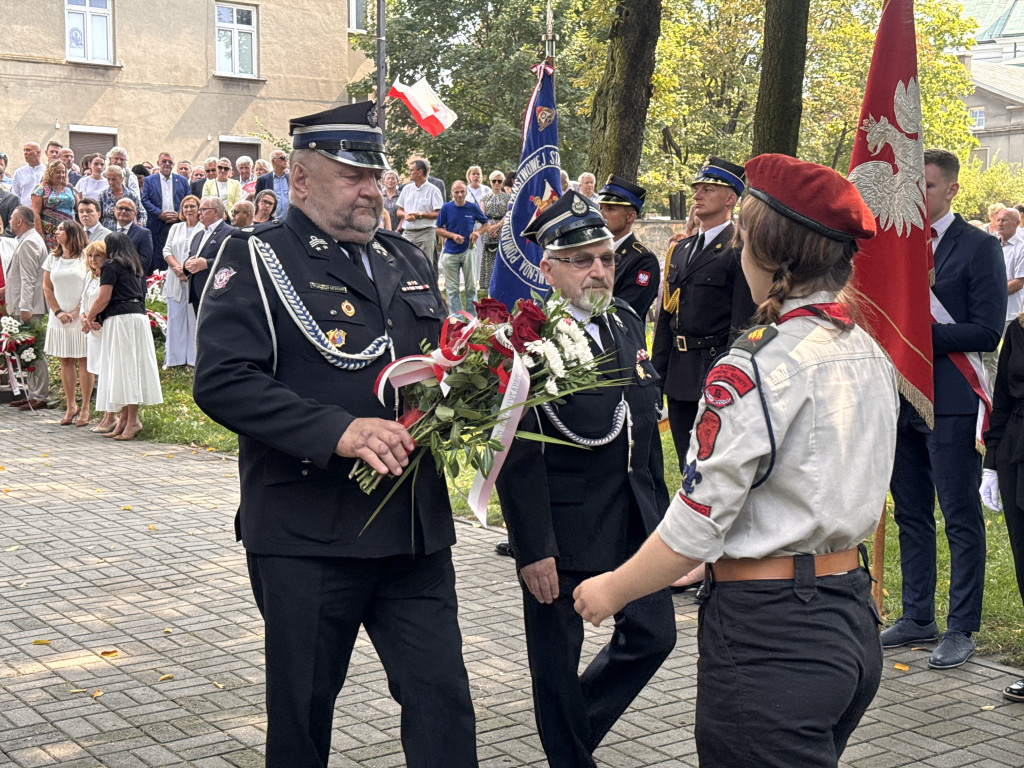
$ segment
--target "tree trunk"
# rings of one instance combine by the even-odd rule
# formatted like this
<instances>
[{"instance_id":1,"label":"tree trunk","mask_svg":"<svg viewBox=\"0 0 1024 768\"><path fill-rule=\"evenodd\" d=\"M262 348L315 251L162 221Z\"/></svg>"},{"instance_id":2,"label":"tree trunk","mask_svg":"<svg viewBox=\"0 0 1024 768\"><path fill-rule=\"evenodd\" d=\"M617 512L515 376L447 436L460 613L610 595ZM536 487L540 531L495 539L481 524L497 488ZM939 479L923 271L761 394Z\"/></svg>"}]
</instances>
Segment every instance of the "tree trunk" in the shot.
<instances>
[{"instance_id":1,"label":"tree trunk","mask_svg":"<svg viewBox=\"0 0 1024 768\"><path fill-rule=\"evenodd\" d=\"M594 95L590 119L590 139L586 169L597 176L597 188L601 187L610 173L631 181L636 180L642 152L647 113L653 89L651 81L654 70L656 44L660 34L661 0L618 0L615 17L609 33L608 56L604 72Z\"/></svg>"},{"instance_id":2,"label":"tree trunk","mask_svg":"<svg viewBox=\"0 0 1024 768\"><path fill-rule=\"evenodd\" d=\"M761 75L753 129L753 155L769 152L796 156L802 110L802 91L806 56L807 30L810 0L766 0Z\"/></svg>"}]
</instances>

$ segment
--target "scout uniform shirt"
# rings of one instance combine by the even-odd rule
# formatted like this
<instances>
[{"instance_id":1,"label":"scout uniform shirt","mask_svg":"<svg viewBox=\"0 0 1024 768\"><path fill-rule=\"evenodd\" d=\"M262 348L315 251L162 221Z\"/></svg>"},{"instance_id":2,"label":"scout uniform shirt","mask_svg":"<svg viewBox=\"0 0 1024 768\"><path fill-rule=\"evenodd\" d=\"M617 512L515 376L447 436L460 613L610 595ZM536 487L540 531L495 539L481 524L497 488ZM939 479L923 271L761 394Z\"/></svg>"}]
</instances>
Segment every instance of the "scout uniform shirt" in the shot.
<instances>
[{"instance_id":1,"label":"scout uniform shirt","mask_svg":"<svg viewBox=\"0 0 1024 768\"><path fill-rule=\"evenodd\" d=\"M893 464L899 406L895 370L883 351L860 326L842 330L830 321L814 316L798 316L773 326L757 326L743 335L709 372L690 443L682 484L657 531L672 550L697 560L712 563L721 558L757 558L842 551L857 545L875 528L884 504ZM834 302L834 293L817 293L784 302L781 315L803 306Z\"/></svg>"}]
</instances>

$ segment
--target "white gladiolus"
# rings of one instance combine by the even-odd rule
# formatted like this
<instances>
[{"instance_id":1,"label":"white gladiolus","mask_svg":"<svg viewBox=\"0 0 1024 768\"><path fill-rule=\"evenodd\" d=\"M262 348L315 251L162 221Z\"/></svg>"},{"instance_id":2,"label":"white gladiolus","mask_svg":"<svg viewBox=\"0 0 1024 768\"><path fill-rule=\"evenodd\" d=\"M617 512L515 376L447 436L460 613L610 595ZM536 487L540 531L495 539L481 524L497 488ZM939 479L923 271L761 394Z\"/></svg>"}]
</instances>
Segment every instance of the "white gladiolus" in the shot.
<instances>
[{"instance_id":1,"label":"white gladiolus","mask_svg":"<svg viewBox=\"0 0 1024 768\"><path fill-rule=\"evenodd\" d=\"M0 330L8 335L12 335L19 332L20 328L20 324L19 321L10 316L4 315L0 320Z\"/></svg>"}]
</instances>

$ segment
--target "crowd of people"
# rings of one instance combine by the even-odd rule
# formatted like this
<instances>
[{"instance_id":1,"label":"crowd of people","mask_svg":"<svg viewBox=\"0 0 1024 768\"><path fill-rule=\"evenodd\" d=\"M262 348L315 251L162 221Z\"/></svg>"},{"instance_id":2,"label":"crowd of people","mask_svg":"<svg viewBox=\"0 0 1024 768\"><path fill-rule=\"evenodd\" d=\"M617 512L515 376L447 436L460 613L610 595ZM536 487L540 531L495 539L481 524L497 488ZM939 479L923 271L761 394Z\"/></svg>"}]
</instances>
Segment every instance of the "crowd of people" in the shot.
<instances>
[{"instance_id":1,"label":"crowd of people","mask_svg":"<svg viewBox=\"0 0 1024 768\"><path fill-rule=\"evenodd\" d=\"M594 766L593 751L671 651L676 638L670 589L700 591L696 748L702 765L835 765L880 684L883 648L937 642L927 664L938 671L959 667L973 655L984 587L985 527L981 502L1003 510L1024 594L1024 502L1017 503L1024 464L1024 248L1020 210L994 206L988 235L951 212L960 164L948 151L928 150L924 160L937 296L950 318L934 325L935 415L932 427L900 396L892 363L858 323L850 281L857 241L875 235L875 220L852 185L832 170L776 154L737 163L710 156L693 180L691 217L662 262L631 232L646 203L646 189L624 178L562 175L562 193L522 234L544 250L539 269L550 287L567 299L595 355L608 354L625 377L524 417L526 431L558 436L551 445L515 439L496 487L511 538L498 551L514 558L521 589L537 731L553 768ZM365 625L403 712L403 743L411 765L476 766L474 716L461 646L450 548L455 539L445 483L432 465L413 475L410 495L365 496L351 481L354 460L396 475L409 468L414 445L397 409L374 398L374 384L385 361L418 353L451 311L473 313L489 281L516 174L471 166L447 187L422 156L408 159L404 175L388 167L372 104L351 104L292 121L293 152L273 151L268 162L211 157L195 169L164 151L150 164L130 165L123 147L81 161L57 144L24 146L26 164L1 182L0 215L17 243L5 277L8 311L27 323L47 322L45 353L58 358L67 405L61 424L87 425L94 388L99 432L128 441L142 430L139 407L161 402L157 362L145 311L146 275L161 273L168 314L164 367L195 366L195 401L212 418L239 434L242 499L236 523L267 634L267 766L326 765L333 710L357 628ZM903 611L880 635L863 546L891 489L900 536ZM979 395L955 361L984 355L995 394L984 462L976 447ZM937 495L951 552L949 615L941 637L935 620ZM664 403L683 480L677 494L668 494L658 421ZM579 674L584 621L598 623L615 620L613 638ZM23 410L47 407L45 361L29 379ZM1006 698L1024 702L1024 679L1005 688Z\"/></svg>"}]
</instances>

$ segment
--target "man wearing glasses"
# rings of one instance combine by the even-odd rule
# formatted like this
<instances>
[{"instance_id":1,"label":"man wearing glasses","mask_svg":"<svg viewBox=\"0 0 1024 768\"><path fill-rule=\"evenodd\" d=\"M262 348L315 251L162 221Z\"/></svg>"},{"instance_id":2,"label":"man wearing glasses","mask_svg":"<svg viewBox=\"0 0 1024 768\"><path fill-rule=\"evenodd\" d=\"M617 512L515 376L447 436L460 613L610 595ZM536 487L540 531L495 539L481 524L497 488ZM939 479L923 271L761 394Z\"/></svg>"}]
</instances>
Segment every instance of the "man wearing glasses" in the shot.
<instances>
[{"instance_id":1,"label":"man wearing glasses","mask_svg":"<svg viewBox=\"0 0 1024 768\"><path fill-rule=\"evenodd\" d=\"M209 196L202 199L198 210L201 229L197 228L189 247L188 257L182 267L185 272L190 275L188 283L189 301L198 315L199 305L209 274L209 269L213 264L222 244L237 228L225 222L227 211L223 201L219 197Z\"/></svg>"},{"instance_id":2,"label":"man wearing glasses","mask_svg":"<svg viewBox=\"0 0 1024 768\"><path fill-rule=\"evenodd\" d=\"M212 196L220 198L228 210L244 197L241 185L237 180L229 177L232 170L231 162L228 158L222 157L217 162L215 167L216 173L215 178L207 180L203 188L202 197Z\"/></svg>"},{"instance_id":3,"label":"man wearing glasses","mask_svg":"<svg viewBox=\"0 0 1024 768\"><path fill-rule=\"evenodd\" d=\"M658 377L646 353L644 324L626 302L611 298L618 256L612 248L612 237L596 205L582 194L570 190L533 220L523 235L545 248L540 268L549 285L571 301L570 311L585 327L586 339L595 355L609 355L600 364L601 376L624 382L569 396L561 405L528 410L520 429L577 444L570 446L515 439L496 484L519 574L536 720L540 738L551 768L594 766L593 751L673 649L676 635L673 604L667 589L629 604L615 618L615 634L581 675L577 674L584 634L583 623L574 610L573 591L584 579L625 562L657 526L668 504L657 419Z\"/></svg>"},{"instance_id":4,"label":"man wearing glasses","mask_svg":"<svg viewBox=\"0 0 1024 768\"><path fill-rule=\"evenodd\" d=\"M126 234L132 242L139 256L145 275L151 274L154 270L154 254L152 236L150 231L136 221L138 211L134 202L126 196L117 201L115 208L116 232Z\"/></svg>"}]
</instances>

